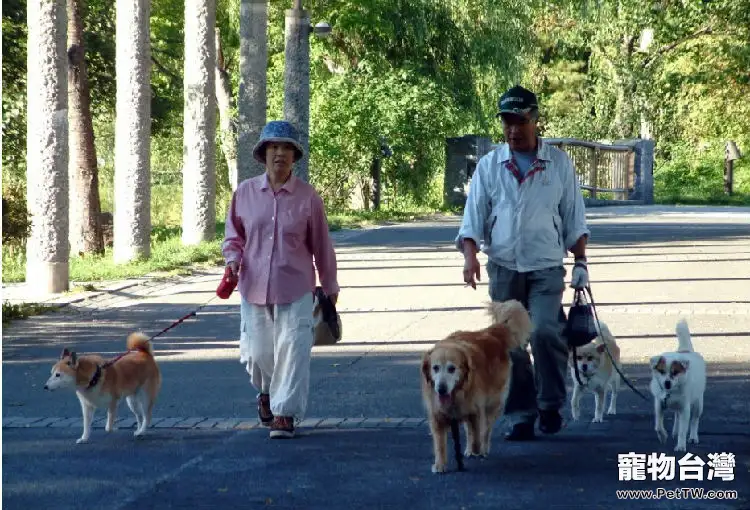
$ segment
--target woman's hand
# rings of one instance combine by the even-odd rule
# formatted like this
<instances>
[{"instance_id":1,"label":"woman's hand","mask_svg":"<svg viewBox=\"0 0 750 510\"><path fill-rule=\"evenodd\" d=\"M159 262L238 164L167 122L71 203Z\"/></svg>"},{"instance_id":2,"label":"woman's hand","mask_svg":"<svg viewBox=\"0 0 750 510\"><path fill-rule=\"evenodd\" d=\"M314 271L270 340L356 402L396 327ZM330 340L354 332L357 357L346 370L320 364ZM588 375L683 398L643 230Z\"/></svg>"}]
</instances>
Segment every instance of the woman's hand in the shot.
<instances>
[{"instance_id":1,"label":"woman's hand","mask_svg":"<svg viewBox=\"0 0 750 510\"><path fill-rule=\"evenodd\" d=\"M232 261L228 263L227 263L226 267L230 269L231 277L233 281L237 281L239 277L239 263L236 261Z\"/></svg>"}]
</instances>

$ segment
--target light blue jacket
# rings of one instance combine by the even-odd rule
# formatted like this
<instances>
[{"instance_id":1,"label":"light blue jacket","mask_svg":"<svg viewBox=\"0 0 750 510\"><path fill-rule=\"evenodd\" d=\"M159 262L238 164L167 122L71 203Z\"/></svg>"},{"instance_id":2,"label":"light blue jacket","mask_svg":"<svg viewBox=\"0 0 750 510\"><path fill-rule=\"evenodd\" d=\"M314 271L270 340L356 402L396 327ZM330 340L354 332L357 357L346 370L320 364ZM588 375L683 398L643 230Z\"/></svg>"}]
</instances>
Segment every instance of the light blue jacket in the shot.
<instances>
[{"instance_id":1,"label":"light blue jacket","mask_svg":"<svg viewBox=\"0 0 750 510\"><path fill-rule=\"evenodd\" d=\"M524 272L560 266L568 251L583 234L591 235L586 222L584 202L572 162L565 152L538 139L537 159L522 179L516 168L508 144L502 144L480 159L471 180L462 222L456 241L456 248L463 251L463 239L471 238L492 261L509 269Z\"/></svg>"}]
</instances>

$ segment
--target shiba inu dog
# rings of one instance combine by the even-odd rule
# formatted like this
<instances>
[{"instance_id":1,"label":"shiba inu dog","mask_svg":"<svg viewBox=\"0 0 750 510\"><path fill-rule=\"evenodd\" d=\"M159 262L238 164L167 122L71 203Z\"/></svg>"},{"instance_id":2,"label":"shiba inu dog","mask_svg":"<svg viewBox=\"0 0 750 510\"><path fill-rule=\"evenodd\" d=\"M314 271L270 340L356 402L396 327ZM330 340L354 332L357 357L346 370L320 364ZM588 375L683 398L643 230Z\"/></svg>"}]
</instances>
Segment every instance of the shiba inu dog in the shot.
<instances>
[{"instance_id":1,"label":"shiba inu dog","mask_svg":"<svg viewBox=\"0 0 750 510\"><path fill-rule=\"evenodd\" d=\"M595 409L593 422L603 422L605 402L607 391L610 391L610 401L607 414L616 414L616 401L621 382L621 378L605 349L605 344L616 363L620 363L620 351L615 339L606 324L600 323L601 335L592 342L576 349L575 360L572 351L569 358L569 364L571 376L573 383L573 392L571 398L571 412L574 420L578 420L580 416L580 400L585 392L593 392L595 397ZM574 364L577 364L580 381L576 378Z\"/></svg>"},{"instance_id":2,"label":"shiba inu dog","mask_svg":"<svg viewBox=\"0 0 750 510\"><path fill-rule=\"evenodd\" d=\"M699 441L698 431L699 422L703 409L703 398L706 385L706 364L701 354L694 351L687 322L683 319L675 326L678 339L678 348L676 352L665 352L651 358L650 363L652 374L650 389L654 398L655 420L655 431L660 442L664 443L668 437L663 423L665 410L673 410L675 414L672 436L678 438L674 451L686 451L688 440L696 445Z\"/></svg>"},{"instance_id":3,"label":"shiba inu dog","mask_svg":"<svg viewBox=\"0 0 750 510\"><path fill-rule=\"evenodd\" d=\"M64 349L59 360L53 365L50 377L44 386L45 390L55 390L60 389L75 390L81 406L83 418L83 432L77 443L84 443L88 441L96 408L107 408L107 420L105 429L108 433L115 429L116 411L121 398L125 397L128 405L138 421L134 436L141 436L150 424L154 405L161 386L161 374L153 355L152 347L147 336L141 333L133 333L126 339L127 352L107 362L100 355L88 355L80 356L75 352Z\"/></svg>"}]
</instances>

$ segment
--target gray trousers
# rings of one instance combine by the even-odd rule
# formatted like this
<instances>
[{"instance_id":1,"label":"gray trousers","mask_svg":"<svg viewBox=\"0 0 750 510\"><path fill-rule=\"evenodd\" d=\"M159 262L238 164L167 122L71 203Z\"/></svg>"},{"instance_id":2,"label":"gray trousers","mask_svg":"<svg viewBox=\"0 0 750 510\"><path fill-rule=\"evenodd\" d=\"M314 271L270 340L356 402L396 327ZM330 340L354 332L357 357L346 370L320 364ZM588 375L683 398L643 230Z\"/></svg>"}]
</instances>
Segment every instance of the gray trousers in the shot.
<instances>
[{"instance_id":1,"label":"gray trousers","mask_svg":"<svg viewBox=\"0 0 750 510\"><path fill-rule=\"evenodd\" d=\"M531 349L534 359L533 369L527 349L518 349L511 352L513 364L510 389L505 408L505 414L513 425L522 422L534 422L537 416L537 409L556 410L563 407L566 396L565 382L568 356L567 342L562 334L564 326L561 304L564 287L565 270L563 266L523 273L510 270L489 261L487 265L490 298L494 301L517 300L524 304L530 314L535 329L530 340Z\"/></svg>"}]
</instances>

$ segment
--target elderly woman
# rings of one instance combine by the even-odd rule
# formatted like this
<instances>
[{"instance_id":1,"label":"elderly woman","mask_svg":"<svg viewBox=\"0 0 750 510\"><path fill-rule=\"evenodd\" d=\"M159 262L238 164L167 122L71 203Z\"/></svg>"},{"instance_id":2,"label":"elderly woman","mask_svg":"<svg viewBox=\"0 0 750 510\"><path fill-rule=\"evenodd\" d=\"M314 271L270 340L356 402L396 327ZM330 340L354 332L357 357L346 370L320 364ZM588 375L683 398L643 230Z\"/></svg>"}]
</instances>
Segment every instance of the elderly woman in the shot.
<instances>
[{"instance_id":1,"label":"elderly woman","mask_svg":"<svg viewBox=\"0 0 750 510\"><path fill-rule=\"evenodd\" d=\"M242 181L234 193L227 218L222 253L241 296L240 361L245 364L251 383L259 393L257 397L258 414L262 424L270 427L270 438L290 438L294 436L294 422L303 418L306 411L309 389L311 350L313 346L313 299L316 283L314 264L324 292L335 305L339 291L336 256L330 236L322 199L312 186L292 174L292 165L304 155L295 127L285 121L272 121L265 126L253 151L254 157L266 166L265 174Z\"/></svg>"}]
</instances>

